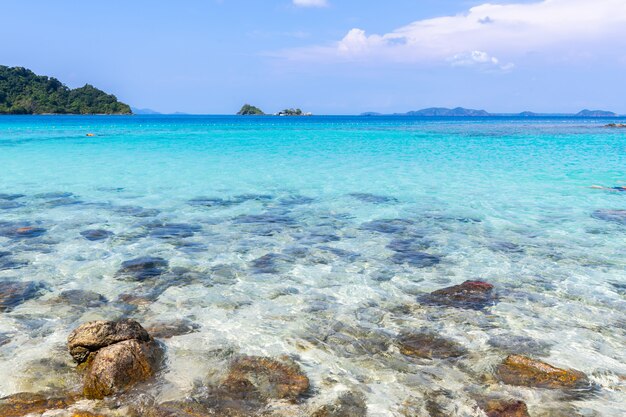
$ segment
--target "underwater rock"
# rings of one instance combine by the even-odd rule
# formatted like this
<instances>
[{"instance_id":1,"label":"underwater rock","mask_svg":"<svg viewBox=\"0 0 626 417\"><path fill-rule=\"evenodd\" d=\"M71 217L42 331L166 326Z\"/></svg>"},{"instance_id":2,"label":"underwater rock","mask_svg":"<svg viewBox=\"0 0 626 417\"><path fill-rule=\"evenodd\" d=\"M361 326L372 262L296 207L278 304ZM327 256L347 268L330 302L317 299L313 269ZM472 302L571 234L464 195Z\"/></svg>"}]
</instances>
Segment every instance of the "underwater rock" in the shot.
<instances>
[{"instance_id":1,"label":"underwater rock","mask_svg":"<svg viewBox=\"0 0 626 417\"><path fill-rule=\"evenodd\" d=\"M27 261L14 260L10 258L10 252L0 252L0 271L4 270L17 269L24 267L28 265Z\"/></svg>"},{"instance_id":2,"label":"underwater rock","mask_svg":"<svg viewBox=\"0 0 626 417\"><path fill-rule=\"evenodd\" d=\"M294 195L292 196L286 197L279 200L279 204L284 207L289 207L301 205L307 205L312 203L316 200L309 197L298 195Z\"/></svg>"},{"instance_id":3,"label":"underwater rock","mask_svg":"<svg viewBox=\"0 0 626 417\"><path fill-rule=\"evenodd\" d=\"M244 203L248 201L267 201L272 200L273 197L271 195L259 194L242 194L229 199L225 199L217 197L199 197L189 200L188 204L195 206L200 206L212 208L215 207L229 207L237 205Z\"/></svg>"},{"instance_id":4,"label":"underwater rock","mask_svg":"<svg viewBox=\"0 0 626 417\"><path fill-rule=\"evenodd\" d=\"M397 203L398 201L396 198L392 197L377 195L369 193L350 193L349 196L354 198L362 202L376 204L393 203Z\"/></svg>"},{"instance_id":5,"label":"underwater rock","mask_svg":"<svg viewBox=\"0 0 626 417\"><path fill-rule=\"evenodd\" d=\"M479 406L485 413L489 417L530 417L527 406L523 401L518 400L488 399L487 400L478 401Z\"/></svg>"},{"instance_id":6,"label":"underwater rock","mask_svg":"<svg viewBox=\"0 0 626 417\"><path fill-rule=\"evenodd\" d=\"M362 395L352 392L344 392L334 402L321 406L311 414L311 417L367 417L367 406L364 398Z\"/></svg>"},{"instance_id":7,"label":"underwater rock","mask_svg":"<svg viewBox=\"0 0 626 417\"><path fill-rule=\"evenodd\" d=\"M294 400L309 390L309 379L295 362L289 360L279 361L268 357L248 356L244 356L234 359L230 366L228 375L221 387L229 392L239 394L243 396L257 396L262 399L283 399Z\"/></svg>"},{"instance_id":8,"label":"underwater rock","mask_svg":"<svg viewBox=\"0 0 626 417\"><path fill-rule=\"evenodd\" d=\"M498 242L494 242L489 245L490 249L497 252L518 253L524 252L523 248L519 245L511 242L502 241Z\"/></svg>"},{"instance_id":9,"label":"underwater rock","mask_svg":"<svg viewBox=\"0 0 626 417\"><path fill-rule=\"evenodd\" d=\"M510 385L555 389L581 389L590 387L590 383L585 374L575 370L566 370L554 367L552 365L520 355L510 355L496 368L496 375L500 381Z\"/></svg>"},{"instance_id":10,"label":"underwater rock","mask_svg":"<svg viewBox=\"0 0 626 417\"><path fill-rule=\"evenodd\" d=\"M112 211L120 215L136 217L140 218L153 217L157 216L161 212L157 209L148 209L138 206L127 205L129 206L123 206L113 207Z\"/></svg>"},{"instance_id":11,"label":"underwater rock","mask_svg":"<svg viewBox=\"0 0 626 417\"><path fill-rule=\"evenodd\" d=\"M0 312L4 312L9 311L19 305L31 299L36 298L44 287L42 283L31 281L20 281L9 280L5 281L0 281Z\"/></svg>"},{"instance_id":12,"label":"underwater rock","mask_svg":"<svg viewBox=\"0 0 626 417\"><path fill-rule=\"evenodd\" d=\"M0 333L0 346L2 346L9 343L11 340L12 339L8 335L4 333Z\"/></svg>"},{"instance_id":13,"label":"underwater rock","mask_svg":"<svg viewBox=\"0 0 626 417\"><path fill-rule=\"evenodd\" d=\"M77 363L82 363L86 361L89 355L107 346L128 340L134 339L141 342L150 342L152 339L148 333L137 321L130 319L126 319L118 321L94 321L82 324L71 333L68 338L68 348L71 355Z\"/></svg>"},{"instance_id":14,"label":"underwater rock","mask_svg":"<svg viewBox=\"0 0 626 417\"><path fill-rule=\"evenodd\" d=\"M461 284L437 290L423 297L422 301L429 304L471 309L481 309L494 304L498 300L493 285L482 281L466 281Z\"/></svg>"},{"instance_id":15,"label":"underwater rock","mask_svg":"<svg viewBox=\"0 0 626 417\"><path fill-rule=\"evenodd\" d=\"M11 395L0 399L0 416L5 417L20 417L32 414L41 414L46 411L66 408L70 406L79 399L74 396L62 396L56 397L50 396L40 393L28 393L24 392Z\"/></svg>"},{"instance_id":16,"label":"underwater rock","mask_svg":"<svg viewBox=\"0 0 626 417\"><path fill-rule=\"evenodd\" d=\"M599 220L618 223L622 224L626 224L626 210L617 210L601 209L593 212L591 216L592 217Z\"/></svg>"},{"instance_id":17,"label":"underwater rock","mask_svg":"<svg viewBox=\"0 0 626 417\"><path fill-rule=\"evenodd\" d=\"M33 238L41 236L46 233L46 229L39 227L32 226L26 225L11 225L13 226L4 227L0 228L0 236L16 239L29 238Z\"/></svg>"},{"instance_id":18,"label":"underwater rock","mask_svg":"<svg viewBox=\"0 0 626 417\"><path fill-rule=\"evenodd\" d=\"M291 226L296 224L296 220L291 217L283 214L263 213L265 214L251 215L241 215L234 218L233 222L237 224L263 224L278 225Z\"/></svg>"},{"instance_id":19,"label":"underwater rock","mask_svg":"<svg viewBox=\"0 0 626 417\"><path fill-rule=\"evenodd\" d=\"M290 262L291 258L283 254L269 253L265 255L251 261L250 266L254 273L261 274L277 274L284 270L284 266Z\"/></svg>"},{"instance_id":20,"label":"underwater rock","mask_svg":"<svg viewBox=\"0 0 626 417\"><path fill-rule=\"evenodd\" d=\"M397 252L390 258L393 263L400 264L407 264L419 268L425 268L434 266L442 262L438 256L418 251L407 251L405 252Z\"/></svg>"},{"instance_id":21,"label":"underwater rock","mask_svg":"<svg viewBox=\"0 0 626 417\"><path fill-rule=\"evenodd\" d=\"M54 199L46 201L45 205L52 208L66 206L79 204L83 203L82 201L77 199L73 197L65 197L67 198L62 198Z\"/></svg>"},{"instance_id":22,"label":"underwater rock","mask_svg":"<svg viewBox=\"0 0 626 417\"><path fill-rule=\"evenodd\" d=\"M90 308L97 307L104 305L109 301L102 295L92 291L74 289L72 290L67 290L62 292L54 301L67 304L72 305Z\"/></svg>"},{"instance_id":23,"label":"underwater rock","mask_svg":"<svg viewBox=\"0 0 626 417\"><path fill-rule=\"evenodd\" d=\"M129 260L122 263L121 268L118 272L117 275L131 278L138 281L142 281L147 279L156 277L162 275L169 264L165 259L157 257L141 257L135 259Z\"/></svg>"},{"instance_id":24,"label":"underwater rock","mask_svg":"<svg viewBox=\"0 0 626 417\"><path fill-rule=\"evenodd\" d=\"M201 326L187 319L179 319L168 322L158 322L147 325L146 328L147 332L154 338L161 339L165 339L173 337L193 333Z\"/></svg>"},{"instance_id":25,"label":"underwater rock","mask_svg":"<svg viewBox=\"0 0 626 417\"><path fill-rule=\"evenodd\" d=\"M139 382L146 381L154 375L162 359L162 348L153 340L143 342L136 339L131 339L112 344L98 350L95 356L90 357L87 364L88 368L85 375L83 393L88 399L101 399L107 396L123 392Z\"/></svg>"},{"instance_id":26,"label":"underwater rock","mask_svg":"<svg viewBox=\"0 0 626 417\"><path fill-rule=\"evenodd\" d=\"M24 197L26 196L23 194L12 194L0 193L0 200L11 201Z\"/></svg>"},{"instance_id":27,"label":"underwater rock","mask_svg":"<svg viewBox=\"0 0 626 417\"><path fill-rule=\"evenodd\" d=\"M496 348L504 350L510 353L540 356L547 356L550 352L550 344L546 342L523 336L515 336L501 335L492 337L488 340L488 344Z\"/></svg>"},{"instance_id":28,"label":"underwater rock","mask_svg":"<svg viewBox=\"0 0 626 417\"><path fill-rule=\"evenodd\" d=\"M177 239L191 237L197 232L201 230L201 226L181 223L164 223L152 227L151 229L150 236L155 238L164 239Z\"/></svg>"},{"instance_id":29,"label":"underwater rock","mask_svg":"<svg viewBox=\"0 0 626 417\"><path fill-rule=\"evenodd\" d=\"M24 206L24 204L14 201L4 201L0 200L0 210L9 210L19 208Z\"/></svg>"},{"instance_id":30,"label":"underwater rock","mask_svg":"<svg viewBox=\"0 0 626 417\"><path fill-rule=\"evenodd\" d=\"M383 219L379 220L376 220L364 223L359 227L363 230L378 232L385 234L397 234L402 233L406 231L408 227L414 225L414 222L406 219Z\"/></svg>"},{"instance_id":31,"label":"underwater rock","mask_svg":"<svg viewBox=\"0 0 626 417\"><path fill-rule=\"evenodd\" d=\"M37 198L50 200L53 199L68 198L73 196L74 194L70 192L46 192L48 193L43 193L37 194L33 197Z\"/></svg>"},{"instance_id":32,"label":"underwater rock","mask_svg":"<svg viewBox=\"0 0 626 417\"><path fill-rule=\"evenodd\" d=\"M466 349L460 344L454 341L443 338L434 333L427 332L421 333L404 333L399 336L397 343L401 353L407 356L416 357L426 359L439 359L454 358L462 356L467 353Z\"/></svg>"},{"instance_id":33,"label":"underwater rock","mask_svg":"<svg viewBox=\"0 0 626 417\"><path fill-rule=\"evenodd\" d=\"M113 236L113 233L109 231L101 229L91 229L80 232L81 236L90 241L94 241L103 240Z\"/></svg>"}]
</instances>

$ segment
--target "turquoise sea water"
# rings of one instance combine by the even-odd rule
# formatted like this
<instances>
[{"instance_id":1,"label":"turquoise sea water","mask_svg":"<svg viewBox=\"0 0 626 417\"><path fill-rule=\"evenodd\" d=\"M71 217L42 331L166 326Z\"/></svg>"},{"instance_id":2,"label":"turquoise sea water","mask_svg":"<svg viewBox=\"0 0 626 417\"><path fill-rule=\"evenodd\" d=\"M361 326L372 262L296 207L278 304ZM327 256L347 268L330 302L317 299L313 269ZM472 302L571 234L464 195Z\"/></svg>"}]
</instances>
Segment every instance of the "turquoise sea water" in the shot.
<instances>
[{"instance_id":1,"label":"turquoise sea water","mask_svg":"<svg viewBox=\"0 0 626 417\"><path fill-rule=\"evenodd\" d=\"M315 117L307 118L184 116L80 117L0 117L0 253L0 279L43 283L39 294L0 314L0 394L70 387L77 383L64 344L69 331L87 320L132 317L144 323L185 318L199 326L196 332L166 340L169 363L150 393L160 400L183 398L199 380L218 379L229 354L292 355L311 379L317 402L345 389L363 393L371 416L428 415L427 404L436 404L449 415L477 416L475 397L495 393L525 400L533 416L619 416L626 405L626 212L626 193L592 189L589 185L626 186L626 129L605 129L606 120L565 119L424 119L405 117ZM491 378L495 365L510 352L521 352L558 366L585 371L597 388L581 396L503 385ZM426 306L418 301L424 293L477 278L496 285L499 301L484 311ZM469 354L457 360L414 360L401 355L393 342L399 333L426 329L463 344ZM169 262L158 285L130 280L117 274L123 261L145 256L159 257ZM108 302L76 303L58 298L69 289L100 293ZM109 238L90 242L80 234L89 228L111 231ZM43 228L37 236L17 237L8 231L27 226ZM129 304L123 293L143 297L147 302Z\"/></svg>"}]
</instances>

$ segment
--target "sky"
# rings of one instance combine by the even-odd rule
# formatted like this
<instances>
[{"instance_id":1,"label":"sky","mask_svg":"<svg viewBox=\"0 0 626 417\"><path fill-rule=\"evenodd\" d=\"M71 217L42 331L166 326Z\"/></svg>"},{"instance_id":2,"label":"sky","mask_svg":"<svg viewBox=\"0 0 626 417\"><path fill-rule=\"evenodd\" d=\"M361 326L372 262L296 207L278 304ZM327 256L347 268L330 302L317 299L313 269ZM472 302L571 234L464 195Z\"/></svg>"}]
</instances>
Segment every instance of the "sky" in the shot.
<instances>
[{"instance_id":1,"label":"sky","mask_svg":"<svg viewBox=\"0 0 626 417\"><path fill-rule=\"evenodd\" d=\"M319 114L356 114L368 111L385 113L402 112L429 107L465 107L497 112L576 112L584 108L612 110L626 115L626 0L311 0L92 0L2 0L0 65L28 67L39 74L54 76L72 88L91 83L136 108L150 108L165 113L233 114L246 102L272 113L293 106Z\"/></svg>"}]
</instances>

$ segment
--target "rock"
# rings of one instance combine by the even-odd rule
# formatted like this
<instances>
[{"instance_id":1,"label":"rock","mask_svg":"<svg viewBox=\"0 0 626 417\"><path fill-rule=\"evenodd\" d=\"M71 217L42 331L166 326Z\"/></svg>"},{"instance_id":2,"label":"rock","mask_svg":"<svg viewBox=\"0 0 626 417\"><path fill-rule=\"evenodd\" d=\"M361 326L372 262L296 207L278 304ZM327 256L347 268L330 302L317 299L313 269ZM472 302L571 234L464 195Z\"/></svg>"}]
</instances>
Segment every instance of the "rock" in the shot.
<instances>
[{"instance_id":1,"label":"rock","mask_svg":"<svg viewBox=\"0 0 626 417\"><path fill-rule=\"evenodd\" d=\"M200 226L181 223L163 223L165 224L160 224L151 228L150 236L155 238L164 239L179 239L184 238L191 237L197 232L201 230Z\"/></svg>"},{"instance_id":2,"label":"rock","mask_svg":"<svg viewBox=\"0 0 626 417\"><path fill-rule=\"evenodd\" d=\"M440 337L434 333L425 332L423 333L405 333L400 336L397 341L401 353L405 355L410 356L427 359L441 359L458 357L467 353L463 346L457 342Z\"/></svg>"},{"instance_id":3,"label":"rock","mask_svg":"<svg viewBox=\"0 0 626 417\"><path fill-rule=\"evenodd\" d=\"M0 399L0 416L5 417L20 417L32 414L41 414L46 411L51 410L67 408L79 399L72 396L50 397L46 395L38 393L18 393Z\"/></svg>"},{"instance_id":4,"label":"rock","mask_svg":"<svg viewBox=\"0 0 626 417\"><path fill-rule=\"evenodd\" d=\"M48 193L43 193L37 194L33 197L37 198L50 200L54 199L67 198L73 197L73 193L69 192L46 192Z\"/></svg>"},{"instance_id":5,"label":"rock","mask_svg":"<svg viewBox=\"0 0 626 417\"><path fill-rule=\"evenodd\" d=\"M626 210L619 210L601 209L593 212L591 216L596 219L605 221L618 223L622 224L626 224Z\"/></svg>"},{"instance_id":6,"label":"rock","mask_svg":"<svg viewBox=\"0 0 626 417\"><path fill-rule=\"evenodd\" d=\"M610 123L606 125L605 126L605 127L612 128L626 128L626 124L616 123Z\"/></svg>"},{"instance_id":7,"label":"rock","mask_svg":"<svg viewBox=\"0 0 626 417\"><path fill-rule=\"evenodd\" d=\"M293 218L283 214L265 213L266 214L252 215L242 215L238 216L233 219L234 223L239 224L263 224L278 225L291 226L296 224L296 222Z\"/></svg>"},{"instance_id":8,"label":"rock","mask_svg":"<svg viewBox=\"0 0 626 417\"><path fill-rule=\"evenodd\" d=\"M551 345L545 341L541 341L528 337L522 336L500 335L491 337L488 341L489 345L502 350L506 351L510 353L526 355L530 354L534 356L545 356L549 355Z\"/></svg>"},{"instance_id":9,"label":"rock","mask_svg":"<svg viewBox=\"0 0 626 417\"><path fill-rule=\"evenodd\" d=\"M293 260L291 257L283 254L269 253L251 261L250 266L253 272L257 274L277 274L283 272L290 265Z\"/></svg>"},{"instance_id":10,"label":"rock","mask_svg":"<svg viewBox=\"0 0 626 417\"><path fill-rule=\"evenodd\" d=\"M240 394L244 397L249 396L258 396L263 399L283 399L294 400L309 390L309 380L296 363L289 361L279 361L271 358L252 356L243 356L237 358L231 363L228 375L221 386L229 392Z\"/></svg>"},{"instance_id":11,"label":"rock","mask_svg":"<svg viewBox=\"0 0 626 417\"><path fill-rule=\"evenodd\" d=\"M153 217L158 215L161 212L157 209L148 209L138 206L119 206L112 209L116 214L141 218Z\"/></svg>"},{"instance_id":12,"label":"rock","mask_svg":"<svg viewBox=\"0 0 626 417\"><path fill-rule=\"evenodd\" d=\"M146 326L146 329L152 337L160 339L165 339L173 337L193 333L201 326L187 319L180 319L169 322L159 322Z\"/></svg>"},{"instance_id":13,"label":"rock","mask_svg":"<svg viewBox=\"0 0 626 417\"><path fill-rule=\"evenodd\" d=\"M397 203L398 201L396 198L392 197L378 195L367 193L350 193L349 196L363 202L375 204L393 203Z\"/></svg>"},{"instance_id":14,"label":"rock","mask_svg":"<svg viewBox=\"0 0 626 417\"><path fill-rule=\"evenodd\" d=\"M162 359L162 351L160 347L155 341L141 342L135 339L131 339L112 344L98 350L96 354L89 359L87 371L85 375L83 393L88 399L100 399L115 394L124 392L137 383L147 380L154 375Z\"/></svg>"},{"instance_id":15,"label":"rock","mask_svg":"<svg viewBox=\"0 0 626 417\"><path fill-rule=\"evenodd\" d=\"M100 294L91 291L87 291L83 290L74 289L63 291L55 300L55 301L72 305L90 308L97 307L104 305L109 302L105 297Z\"/></svg>"},{"instance_id":16,"label":"rock","mask_svg":"<svg viewBox=\"0 0 626 417\"><path fill-rule=\"evenodd\" d=\"M23 303L38 296L44 287L41 283L30 281L20 282L22 281L7 280L9 281L0 281L0 312L9 311L18 305Z\"/></svg>"},{"instance_id":17,"label":"rock","mask_svg":"<svg viewBox=\"0 0 626 417\"><path fill-rule=\"evenodd\" d=\"M316 410L311 415L311 417L363 417L367 416L367 406L362 395L351 392L347 392L342 394L331 404L324 405Z\"/></svg>"},{"instance_id":18,"label":"rock","mask_svg":"<svg viewBox=\"0 0 626 417\"><path fill-rule=\"evenodd\" d=\"M113 233L109 231L101 229L91 229L80 232L81 236L90 241L94 241L103 240L113 236Z\"/></svg>"},{"instance_id":19,"label":"rock","mask_svg":"<svg viewBox=\"0 0 626 417\"><path fill-rule=\"evenodd\" d=\"M159 276L163 274L168 266L168 261L158 257L142 257L123 262L121 268L118 272L119 276L129 277L137 281L141 281Z\"/></svg>"},{"instance_id":20,"label":"rock","mask_svg":"<svg viewBox=\"0 0 626 417\"><path fill-rule=\"evenodd\" d=\"M423 301L429 304L471 309L481 309L495 304L497 299L493 285L482 281L465 281L464 283L434 291L423 298Z\"/></svg>"},{"instance_id":21,"label":"rock","mask_svg":"<svg viewBox=\"0 0 626 417\"><path fill-rule=\"evenodd\" d=\"M136 321L130 319L127 319L114 322L110 321L95 321L86 323L80 326L71 333L68 338L68 348L71 355L77 363L81 363L85 362L90 354L110 345L124 341L134 339L141 342L150 342L151 338L147 331Z\"/></svg>"},{"instance_id":22,"label":"rock","mask_svg":"<svg viewBox=\"0 0 626 417\"><path fill-rule=\"evenodd\" d=\"M479 406L485 413L489 417L530 417L526 404L523 401L515 400L489 399L491 400L487 400L479 401Z\"/></svg>"},{"instance_id":23,"label":"rock","mask_svg":"<svg viewBox=\"0 0 626 417\"><path fill-rule=\"evenodd\" d=\"M2 346L9 343L11 340L12 339L8 335L4 333L0 333L0 346Z\"/></svg>"},{"instance_id":24,"label":"rock","mask_svg":"<svg viewBox=\"0 0 626 417\"><path fill-rule=\"evenodd\" d=\"M41 236L46 233L46 229L40 227L36 227L27 225L19 225L15 226L11 226L5 227L0 229L0 236L2 236L14 239L33 238Z\"/></svg>"},{"instance_id":25,"label":"rock","mask_svg":"<svg viewBox=\"0 0 626 417\"><path fill-rule=\"evenodd\" d=\"M379 220L376 220L364 223L360 227L362 230L373 231L380 233L389 234L397 234L405 232L407 228L415 224L411 220L403 219L383 219Z\"/></svg>"},{"instance_id":26,"label":"rock","mask_svg":"<svg viewBox=\"0 0 626 417\"><path fill-rule=\"evenodd\" d=\"M24 206L25 205L21 203L16 201L4 201L0 200L0 210L9 210L19 208Z\"/></svg>"},{"instance_id":27,"label":"rock","mask_svg":"<svg viewBox=\"0 0 626 417\"><path fill-rule=\"evenodd\" d=\"M539 361L520 355L510 355L496 368L496 375L500 381L510 385L555 389L581 389L590 387L590 383L585 374L575 370L566 370L554 367L544 362Z\"/></svg>"},{"instance_id":28,"label":"rock","mask_svg":"<svg viewBox=\"0 0 626 417\"><path fill-rule=\"evenodd\" d=\"M22 194L12 194L0 193L0 200L12 201L21 198L26 196Z\"/></svg>"}]
</instances>

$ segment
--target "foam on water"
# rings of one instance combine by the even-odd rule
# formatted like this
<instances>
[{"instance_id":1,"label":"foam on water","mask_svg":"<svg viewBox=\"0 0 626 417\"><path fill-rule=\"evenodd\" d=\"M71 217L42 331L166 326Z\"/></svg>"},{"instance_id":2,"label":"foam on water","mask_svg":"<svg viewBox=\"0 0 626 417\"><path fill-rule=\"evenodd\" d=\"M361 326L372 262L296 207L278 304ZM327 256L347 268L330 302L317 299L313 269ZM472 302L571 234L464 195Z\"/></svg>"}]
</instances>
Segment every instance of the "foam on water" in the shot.
<instances>
[{"instance_id":1,"label":"foam on water","mask_svg":"<svg viewBox=\"0 0 626 417\"><path fill-rule=\"evenodd\" d=\"M536 414L570 406L582 415L618 415L626 402L626 321L624 244L626 215L601 216L597 210L626 210L626 193L589 189L590 184L618 185L625 181L626 133L601 127L604 122L575 119L430 119L371 117L256 118L135 116L131 117L3 117L0 121L0 195L0 253L0 280L41 281L40 295L0 314L0 395L58 387L74 387L78 382L63 343L71 330L83 321L131 316L143 323L187 318L200 325L199 331L167 340L168 366L154 394L164 400L184 397L198 380L218 380L228 358L234 353L295 356L321 397L344 387L364 393L372 416L420 415L432 403L455 415L476 415L475 396L500 391L525 400ZM590 395L563 399L558 393L499 385L489 378L495 365L509 352L523 353L587 373L599 388ZM485 310L456 309L419 304L420 295L474 278L496 285L500 302ZM408 360L391 342L401 332L426 328L462 344L471 353L458 360ZM136 279L119 273L124 261L149 256L167 260L158 278ZM72 305L57 299L66 290L89 290L102 295L110 302ZM46 233L23 236L7 232L20 227L43 228ZM114 234L90 241L80 233L95 228ZM119 299L124 293L146 298L138 306Z\"/></svg>"}]
</instances>

